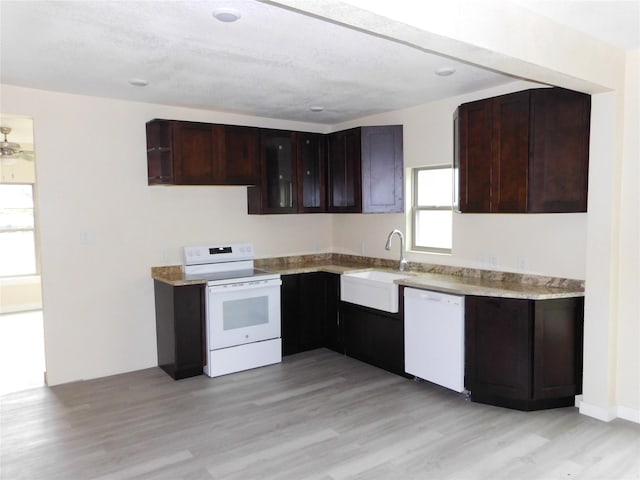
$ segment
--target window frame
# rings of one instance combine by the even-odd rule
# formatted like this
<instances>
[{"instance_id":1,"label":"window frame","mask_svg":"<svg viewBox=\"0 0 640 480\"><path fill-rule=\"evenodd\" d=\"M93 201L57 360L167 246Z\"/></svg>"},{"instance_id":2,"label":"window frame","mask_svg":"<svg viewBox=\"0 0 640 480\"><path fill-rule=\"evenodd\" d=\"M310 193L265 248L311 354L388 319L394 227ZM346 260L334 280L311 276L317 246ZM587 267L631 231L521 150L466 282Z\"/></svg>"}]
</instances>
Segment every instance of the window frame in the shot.
<instances>
[{"instance_id":1,"label":"window frame","mask_svg":"<svg viewBox=\"0 0 640 480\"><path fill-rule=\"evenodd\" d=\"M410 210L411 244L411 249L418 252L444 254L452 254L453 244L453 225L452 223L451 239L452 237L451 248L427 247L417 245L417 219L419 211L451 211L453 217L454 207L454 201L452 196L450 206L418 206L418 172L428 170L442 170L447 169L451 170L452 180L453 182L454 168L452 164L438 164L411 168L411 206ZM452 183L452 195L454 194L453 185Z\"/></svg>"},{"instance_id":2,"label":"window frame","mask_svg":"<svg viewBox=\"0 0 640 480\"><path fill-rule=\"evenodd\" d=\"M34 250L33 252L34 256L34 262L35 268L33 272L7 275L0 274L0 279L21 278L40 275L40 262L37 231L36 210L36 194L35 183L27 182L0 182L0 185L16 185L29 186L31 189L31 196L33 204L32 210L33 220L33 227L29 228L22 227L16 228L3 228L0 224L0 234L4 233L23 232L33 232Z\"/></svg>"}]
</instances>

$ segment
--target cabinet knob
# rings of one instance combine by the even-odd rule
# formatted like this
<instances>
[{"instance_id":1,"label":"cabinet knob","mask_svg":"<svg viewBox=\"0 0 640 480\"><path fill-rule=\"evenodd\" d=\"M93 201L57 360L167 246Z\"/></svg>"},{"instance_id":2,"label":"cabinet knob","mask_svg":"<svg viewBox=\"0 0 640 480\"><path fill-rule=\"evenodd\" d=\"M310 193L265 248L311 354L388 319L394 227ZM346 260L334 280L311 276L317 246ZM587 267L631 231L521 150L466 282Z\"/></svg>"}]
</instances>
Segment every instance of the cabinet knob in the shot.
<instances>
[{"instance_id":1,"label":"cabinet knob","mask_svg":"<svg viewBox=\"0 0 640 480\"><path fill-rule=\"evenodd\" d=\"M310 170L307 170L306 172L306 176L307 174L308 176L311 175L311 174Z\"/></svg>"},{"instance_id":2,"label":"cabinet knob","mask_svg":"<svg viewBox=\"0 0 640 480\"><path fill-rule=\"evenodd\" d=\"M281 150L283 149L283 146L282 145L278 145L278 149Z\"/></svg>"},{"instance_id":3,"label":"cabinet knob","mask_svg":"<svg viewBox=\"0 0 640 480\"><path fill-rule=\"evenodd\" d=\"M309 145L310 144L310 140L306 140L306 144Z\"/></svg>"}]
</instances>

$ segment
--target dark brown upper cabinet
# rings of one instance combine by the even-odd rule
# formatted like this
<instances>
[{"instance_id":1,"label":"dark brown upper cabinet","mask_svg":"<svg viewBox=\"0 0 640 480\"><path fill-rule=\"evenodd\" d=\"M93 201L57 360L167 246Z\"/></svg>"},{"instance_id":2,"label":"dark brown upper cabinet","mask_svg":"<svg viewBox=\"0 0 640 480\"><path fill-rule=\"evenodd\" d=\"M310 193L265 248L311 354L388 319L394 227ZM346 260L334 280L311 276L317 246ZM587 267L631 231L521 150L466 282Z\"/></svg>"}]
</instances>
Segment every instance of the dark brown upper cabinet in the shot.
<instances>
[{"instance_id":1,"label":"dark brown upper cabinet","mask_svg":"<svg viewBox=\"0 0 640 480\"><path fill-rule=\"evenodd\" d=\"M587 207L587 193L590 117L590 95L559 88L544 88L524 91L463 104L458 108L454 121L454 164L457 177L455 208L464 213L544 213L585 212Z\"/></svg>"},{"instance_id":2,"label":"dark brown upper cabinet","mask_svg":"<svg viewBox=\"0 0 640 480\"><path fill-rule=\"evenodd\" d=\"M297 213L298 206L297 165L296 156L295 133L290 131L260 129L260 146L261 178L258 185L248 188L248 210L250 214Z\"/></svg>"},{"instance_id":3,"label":"dark brown upper cabinet","mask_svg":"<svg viewBox=\"0 0 640 480\"><path fill-rule=\"evenodd\" d=\"M305 133L296 133L298 183L298 212L303 213L319 213L326 212L326 141L325 136L321 134Z\"/></svg>"},{"instance_id":4,"label":"dark brown upper cabinet","mask_svg":"<svg viewBox=\"0 0 640 480\"><path fill-rule=\"evenodd\" d=\"M358 213L362 211L361 175L361 145L360 128L352 129L333 133L328 136L328 212Z\"/></svg>"},{"instance_id":5,"label":"dark brown upper cabinet","mask_svg":"<svg viewBox=\"0 0 640 480\"><path fill-rule=\"evenodd\" d=\"M403 196L403 128L400 124L392 126L383 126L361 127L333 133L328 136L328 212L361 213L389 213L404 211Z\"/></svg>"},{"instance_id":6,"label":"dark brown upper cabinet","mask_svg":"<svg viewBox=\"0 0 640 480\"><path fill-rule=\"evenodd\" d=\"M232 126L193 122L156 119L146 123L147 141L148 184L197 185L250 185L259 182L258 145L258 129L251 127Z\"/></svg>"}]
</instances>

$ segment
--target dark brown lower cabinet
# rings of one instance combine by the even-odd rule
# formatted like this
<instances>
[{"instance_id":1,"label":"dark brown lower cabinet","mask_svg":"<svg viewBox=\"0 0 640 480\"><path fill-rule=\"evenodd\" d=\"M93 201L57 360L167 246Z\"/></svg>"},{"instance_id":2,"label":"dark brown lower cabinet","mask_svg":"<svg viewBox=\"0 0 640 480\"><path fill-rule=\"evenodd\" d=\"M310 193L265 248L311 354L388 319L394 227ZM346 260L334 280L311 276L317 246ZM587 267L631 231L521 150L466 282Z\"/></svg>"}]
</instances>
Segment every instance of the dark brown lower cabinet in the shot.
<instances>
[{"instance_id":1,"label":"dark brown lower cabinet","mask_svg":"<svg viewBox=\"0 0 640 480\"><path fill-rule=\"evenodd\" d=\"M584 301L583 297L546 300L532 300L466 296L465 301L465 386L471 393L471 399L478 402L527 411L575 405L575 396L582 392L582 353Z\"/></svg>"},{"instance_id":2,"label":"dark brown lower cabinet","mask_svg":"<svg viewBox=\"0 0 640 480\"><path fill-rule=\"evenodd\" d=\"M282 351L284 356L323 347L330 348L341 352L337 307L339 296L339 275L322 272L286 275L281 276L282 283L281 292L281 317Z\"/></svg>"},{"instance_id":3,"label":"dark brown lower cabinet","mask_svg":"<svg viewBox=\"0 0 640 480\"><path fill-rule=\"evenodd\" d=\"M389 313L345 302L340 302L340 319L343 335L344 352L349 356L400 375L407 376L404 369L404 321L403 308L397 313Z\"/></svg>"},{"instance_id":4,"label":"dark brown lower cabinet","mask_svg":"<svg viewBox=\"0 0 640 480\"><path fill-rule=\"evenodd\" d=\"M158 360L158 365L167 373L176 380L202 374L205 357L203 333L204 329L204 285L173 286L155 279L154 283L155 295L156 329Z\"/></svg>"}]
</instances>

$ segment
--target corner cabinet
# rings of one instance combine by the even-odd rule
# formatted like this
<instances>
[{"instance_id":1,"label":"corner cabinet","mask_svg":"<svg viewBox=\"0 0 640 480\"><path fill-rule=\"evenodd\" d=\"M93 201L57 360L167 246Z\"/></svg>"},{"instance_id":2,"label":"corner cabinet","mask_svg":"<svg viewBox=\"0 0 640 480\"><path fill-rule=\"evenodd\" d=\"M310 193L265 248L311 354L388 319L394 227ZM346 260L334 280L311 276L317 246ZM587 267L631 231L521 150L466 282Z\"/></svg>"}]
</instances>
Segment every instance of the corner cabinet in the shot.
<instances>
[{"instance_id":1,"label":"corner cabinet","mask_svg":"<svg viewBox=\"0 0 640 480\"><path fill-rule=\"evenodd\" d=\"M404 212L403 175L403 125L384 126L360 127L326 135L309 133L268 130L261 130L260 140L261 166L262 171L260 184L248 189L248 210L250 214L305 213L390 213Z\"/></svg>"},{"instance_id":2,"label":"corner cabinet","mask_svg":"<svg viewBox=\"0 0 640 480\"><path fill-rule=\"evenodd\" d=\"M583 309L584 301L583 297L546 300L532 300L465 296L465 386L471 393L472 401L527 411L575 405L575 395L581 394L582 379Z\"/></svg>"},{"instance_id":3,"label":"corner cabinet","mask_svg":"<svg viewBox=\"0 0 640 480\"><path fill-rule=\"evenodd\" d=\"M174 286L154 279L158 366L176 380L203 374L203 366L206 358L203 333L204 329L204 289L202 285Z\"/></svg>"},{"instance_id":4,"label":"corner cabinet","mask_svg":"<svg viewBox=\"0 0 640 480\"><path fill-rule=\"evenodd\" d=\"M544 88L524 91L463 104L457 110L454 121L454 165L457 176L457 209L464 213L544 213L585 212L587 208L587 193L591 99L589 95L559 88Z\"/></svg>"},{"instance_id":5,"label":"corner cabinet","mask_svg":"<svg viewBox=\"0 0 640 480\"><path fill-rule=\"evenodd\" d=\"M403 125L393 125L391 126L380 126L362 127L336 132L328 135L327 161L328 165L328 178L327 182L328 198L327 211L338 213L395 213L404 211L403 178Z\"/></svg>"},{"instance_id":6,"label":"corner cabinet","mask_svg":"<svg viewBox=\"0 0 640 480\"><path fill-rule=\"evenodd\" d=\"M258 128L211 124L206 123L156 119L146 123L148 179L149 185L163 184L170 185L250 185L259 182L258 149Z\"/></svg>"}]
</instances>

